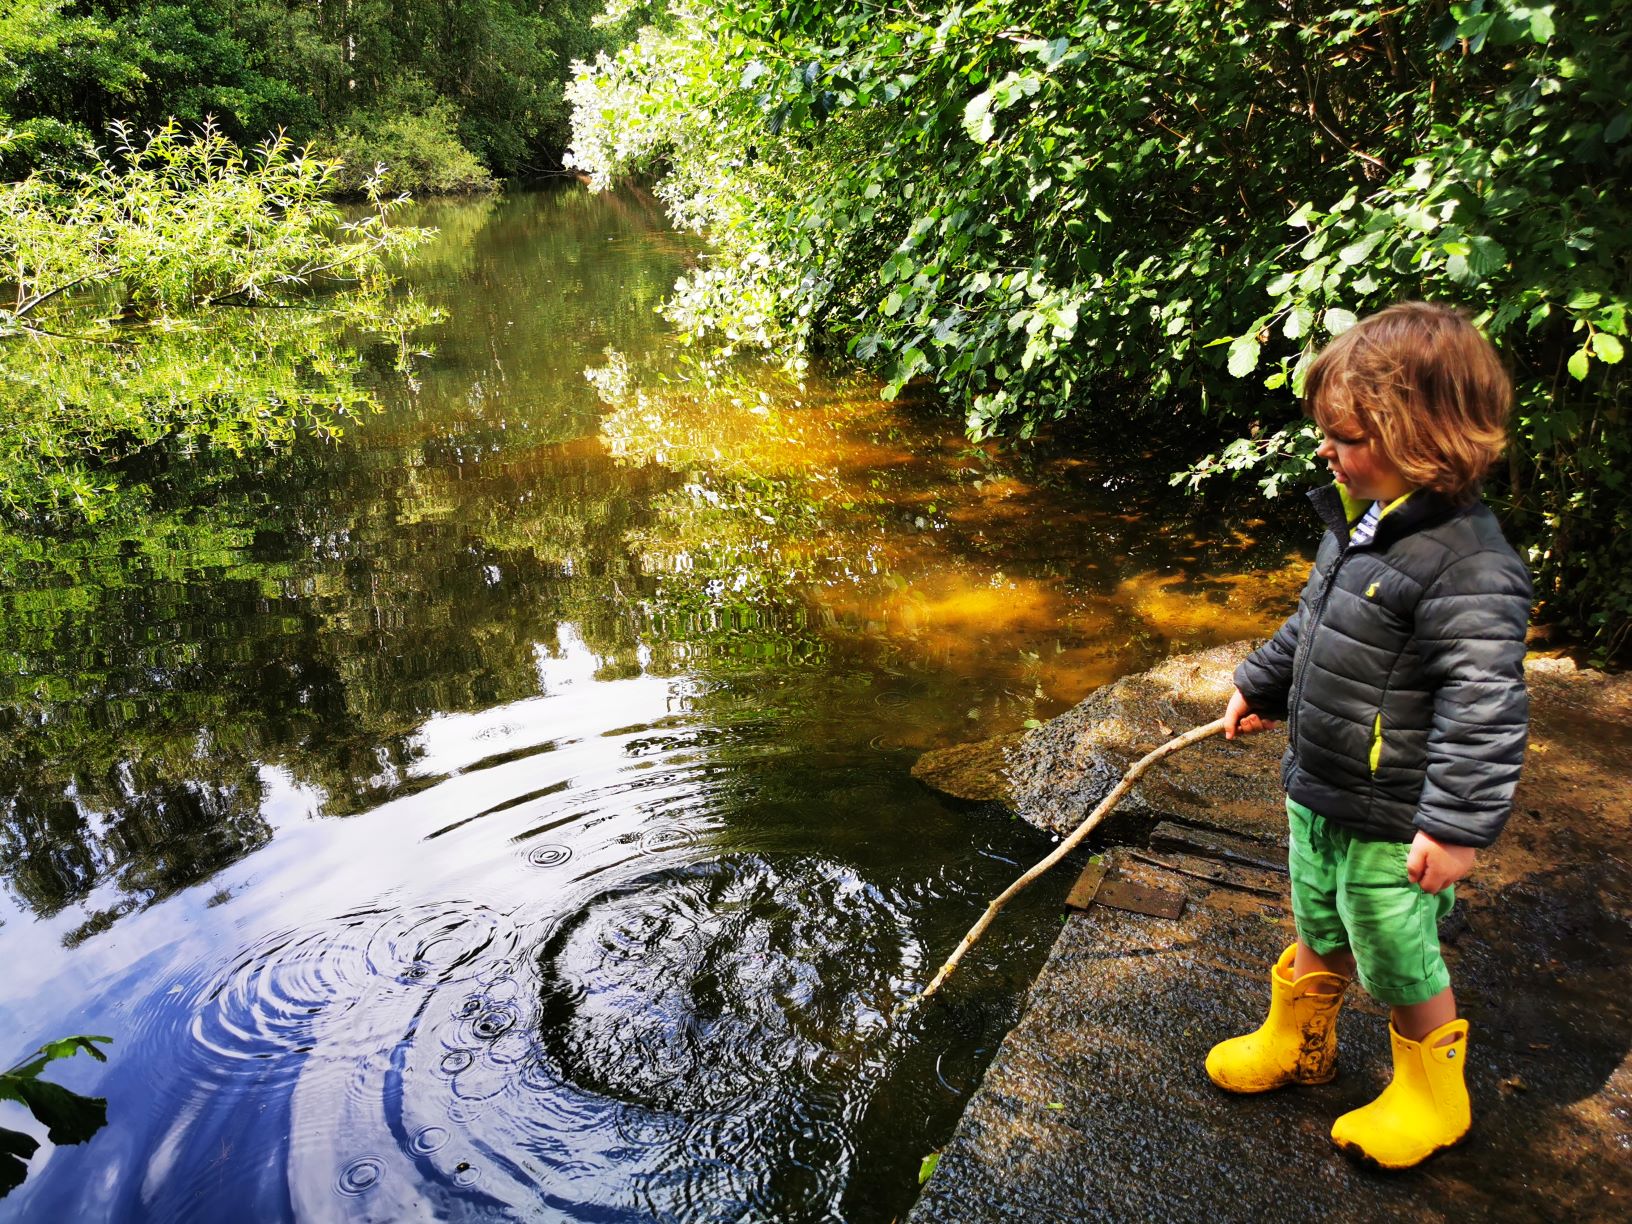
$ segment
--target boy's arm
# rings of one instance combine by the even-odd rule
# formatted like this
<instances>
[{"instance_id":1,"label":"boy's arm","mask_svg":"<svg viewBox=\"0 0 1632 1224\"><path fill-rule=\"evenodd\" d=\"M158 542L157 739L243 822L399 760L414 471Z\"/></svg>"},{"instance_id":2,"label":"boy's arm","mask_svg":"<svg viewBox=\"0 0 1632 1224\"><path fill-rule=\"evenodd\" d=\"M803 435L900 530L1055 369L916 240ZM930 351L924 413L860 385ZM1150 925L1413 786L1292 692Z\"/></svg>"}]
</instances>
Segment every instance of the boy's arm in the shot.
<instances>
[{"instance_id":1,"label":"boy's arm","mask_svg":"<svg viewBox=\"0 0 1632 1224\"><path fill-rule=\"evenodd\" d=\"M1302 614L1302 603L1300 599L1299 608L1286 620L1269 641L1246 658L1235 670L1233 680L1236 688L1253 712L1268 720L1281 720L1287 716L1287 703Z\"/></svg>"},{"instance_id":2,"label":"boy's arm","mask_svg":"<svg viewBox=\"0 0 1632 1224\"><path fill-rule=\"evenodd\" d=\"M1527 739L1528 701L1524 679L1525 633L1532 597L1528 571L1513 553L1483 552L1450 565L1423 596L1416 609L1416 637L1435 699L1427 743L1426 777L1415 820L1416 827L1441 843L1482 848L1494 841L1508 817Z\"/></svg>"}]
</instances>

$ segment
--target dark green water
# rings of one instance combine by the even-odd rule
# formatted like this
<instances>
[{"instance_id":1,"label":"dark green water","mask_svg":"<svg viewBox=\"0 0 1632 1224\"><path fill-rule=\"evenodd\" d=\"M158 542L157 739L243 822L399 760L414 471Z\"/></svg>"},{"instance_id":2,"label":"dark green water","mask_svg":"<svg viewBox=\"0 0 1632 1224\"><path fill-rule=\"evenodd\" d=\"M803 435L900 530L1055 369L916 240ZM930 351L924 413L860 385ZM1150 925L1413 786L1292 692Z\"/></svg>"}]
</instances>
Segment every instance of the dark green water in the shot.
<instances>
[{"instance_id":1,"label":"dark green water","mask_svg":"<svg viewBox=\"0 0 1632 1224\"><path fill-rule=\"evenodd\" d=\"M944 1141L1056 930L1065 873L1008 911L937 1005L898 1027L889 1007L925 981L987 902L1049 843L997 811L938 798L908 777L919 750L1013 729L1171 651L1268 631L1288 607L1300 568L1251 512L1188 519L1136 439L1103 439L1109 458L968 446L952 424L913 404L881 405L867 380L696 367L652 309L700 250L667 230L650 200L563 190L425 208L443 235L408 278L449 315L411 379L368 351L384 413L256 461L173 455L144 468L152 509L140 521L69 539L6 535L0 602L0 1033L8 1061L68 1032L111 1034L109 1064L57 1064L53 1078L109 1099L109 1125L86 1145L43 1150L0 1216L19 1219L891 1220L912 1202L920 1157ZM34 1129L16 1106L0 1105L0 1126Z\"/></svg>"}]
</instances>

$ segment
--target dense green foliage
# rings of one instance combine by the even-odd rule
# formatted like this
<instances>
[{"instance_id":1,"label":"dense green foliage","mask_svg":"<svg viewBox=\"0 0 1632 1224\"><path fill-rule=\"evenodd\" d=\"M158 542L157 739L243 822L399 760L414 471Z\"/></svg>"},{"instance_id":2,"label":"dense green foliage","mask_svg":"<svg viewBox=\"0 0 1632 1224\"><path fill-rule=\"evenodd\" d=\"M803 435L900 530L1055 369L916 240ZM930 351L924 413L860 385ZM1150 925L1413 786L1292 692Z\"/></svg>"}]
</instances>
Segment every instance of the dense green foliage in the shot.
<instances>
[{"instance_id":1,"label":"dense green foliage","mask_svg":"<svg viewBox=\"0 0 1632 1224\"><path fill-rule=\"evenodd\" d=\"M1338 11L1288 0L1111 0L1091 6L985 0L932 15L862 2L774 5L761 0L679 0L664 29L649 28L615 58L603 57L573 84L575 160L599 182L654 170L674 218L715 238L716 257L679 285L668 309L690 334L787 354L840 348L886 372L889 394L922 377L965 414L972 434L1029 433L1068 414L1097 428L1187 433L1203 448L1237 438L1180 478L1250 470L1270 494L1312 469L1312 438L1293 399L1312 351L1370 309L1411 296L1464 304L1510 361L1518 391L1514 448L1493 494L1536 569L1541 614L1614 654L1632 629L1632 516L1625 473L1632 456L1623 352L1632 258L1625 194L1632 151L1632 34L1604 0L1574 6L1361 1Z\"/></svg>"},{"instance_id":2,"label":"dense green foliage","mask_svg":"<svg viewBox=\"0 0 1632 1224\"><path fill-rule=\"evenodd\" d=\"M20 519L93 520L133 489L121 479L121 465L160 446L182 452L206 445L233 453L284 441L299 427L331 429L334 417L373 407L356 354L336 332L345 323L397 341L399 362L406 359L405 335L430 315L413 297L392 295L388 263L420 242L425 233L391 224L392 202L374 192L374 207L359 220L345 223L328 196L337 167L274 141L247 155L215 131L188 138L171 125L139 142L120 129L118 150L97 156L90 170L38 174L0 188L0 258L11 298L0 317L0 510Z\"/></svg>"},{"instance_id":3,"label":"dense green foliage","mask_svg":"<svg viewBox=\"0 0 1632 1224\"><path fill-rule=\"evenodd\" d=\"M10 127L15 137L0 163L10 173L79 159L115 119L151 127L173 117L189 125L213 117L236 143L253 144L280 130L327 153L345 152L354 166L343 184L356 190L377 161L388 163L396 187L418 190L458 190L487 185L491 176L553 168L567 137L567 109L561 92L571 61L594 53L604 35L590 23L597 6L588 0L412 2L284 3L271 0L177 0L157 4L120 0L11 0L0 14L0 132Z\"/></svg>"}]
</instances>

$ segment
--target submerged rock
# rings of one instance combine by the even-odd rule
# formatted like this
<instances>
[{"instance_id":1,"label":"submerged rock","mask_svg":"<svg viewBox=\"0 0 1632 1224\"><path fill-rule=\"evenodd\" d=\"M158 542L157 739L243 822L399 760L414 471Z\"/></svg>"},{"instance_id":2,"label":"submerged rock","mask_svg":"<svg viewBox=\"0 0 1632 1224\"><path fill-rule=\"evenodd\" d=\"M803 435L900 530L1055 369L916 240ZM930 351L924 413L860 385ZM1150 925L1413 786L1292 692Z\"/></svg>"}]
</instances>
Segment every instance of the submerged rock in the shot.
<instances>
[{"instance_id":1,"label":"submerged rock","mask_svg":"<svg viewBox=\"0 0 1632 1224\"><path fill-rule=\"evenodd\" d=\"M960 744L923 753L911 770L912 775L937 790L957 798L978 801L1011 801L1012 787L1007 776L1006 753L1017 745L1023 733L1015 732L972 743Z\"/></svg>"},{"instance_id":2,"label":"submerged rock","mask_svg":"<svg viewBox=\"0 0 1632 1224\"><path fill-rule=\"evenodd\" d=\"M1103 686L1071 710L1028 732L925 753L913 770L914 776L945 792L965 799L1000 799L1035 826L1059 834L1071 832L1140 757L1179 733L1220 717L1230 694L1234 668L1257 644L1240 642L1171 658L1149 670ZM1257 836L1285 840L1278 762L1286 740L1279 730L1229 741L1216 737L1194 745L1154 766L1117 808L1123 820L1171 817Z\"/></svg>"}]
</instances>

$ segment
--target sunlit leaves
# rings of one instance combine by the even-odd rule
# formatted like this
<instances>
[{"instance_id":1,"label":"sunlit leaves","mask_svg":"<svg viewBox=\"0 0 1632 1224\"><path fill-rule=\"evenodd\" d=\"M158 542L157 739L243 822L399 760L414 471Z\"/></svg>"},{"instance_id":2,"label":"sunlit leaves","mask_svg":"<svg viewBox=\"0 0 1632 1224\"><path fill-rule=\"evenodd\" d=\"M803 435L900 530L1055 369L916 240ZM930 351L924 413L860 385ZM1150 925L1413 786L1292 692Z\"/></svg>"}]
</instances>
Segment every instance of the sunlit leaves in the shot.
<instances>
[{"instance_id":1,"label":"sunlit leaves","mask_svg":"<svg viewBox=\"0 0 1632 1224\"><path fill-rule=\"evenodd\" d=\"M923 17L846 3L805 10L789 25L766 0L700 0L579 80L579 156L600 182L628 172L664 172L658 189L678 221L714 236L714 261L683 284L670 309L689 337L754 342L781 356L840 347L882 372L893 395L909 376L931 381L977 436L1032 433L1067 413L1120 421L1145 410L1164 428L1197 429L1198 447L1293 416L1307 364L1319 347L1389 301L1425 296L1464 305L1505 351L1519 381L1517 534L1632 539L1607 525L1626 503L1602 495L1631 460L1620 399L1629 234L1622 208L1632 114L1630 37L1602 8L1473 0L1453 7L1364 5L1289 13L1266 26L1258 4L1120 0L1063 10L1024 9L1010 0ZM1541 585L1576 609L1603 597L1605 583L1541 568ZM1272 451L1254 445L1208 471L1244 471ZM1572 452L1546 422L1570 413L1584 441ZM1617 596L1616 624L1632 623L1632 591ZM1604 402L1601 411L1564 403L1577 389Z\"/></svg>"},{"instance_id":2,"label":"sunlit leaves","mask_svg":"<svg viewBox=\"0 0 1632 1224\"><path fill-rule=\"evenodd\" d=\"M413 296L393 296L390 265L427 236L389 220L398 202L375 195L372 208L356 220L345 220L324 194L334 168L278 140L246 154L211 129L190 137L171 125L138 141L121 132L121 145L84 173L42 174L0 188L0 263L11 269L15 296L0 311L0 408L8 425L0 439L0 508L23 518L96 519L118 484L110 465L157 444L241 452L286 441L298 429L330 430L338 417L374 410L355 345L344 342L344 328L370 333L394 346L395 365L404 369L414 354L406 336L435 315Z\"/></svg>"},{"instance_id":3,"label":"sunlit leaves","mask_svg":"<svg viewBox=\"0 0 1632 1224\"><path fill-rule=\"evenodd\" d=\"M81 1035L49 1042L26 1061L0 1074L0 1101L15 1101L28 1109L35 1119L47 1127L49 1140L55 1144L77 1144L90 1139L106 1122L106 1101L81 1095L38 1077L49 1063L84 1051L100 1062L107 1058L94 1044L111 1042L110 1037ZM0 1198L23 1182L27 1162L39 1145L32 1137L0 1127Z\"/></svg>"}]
</instances>

